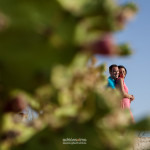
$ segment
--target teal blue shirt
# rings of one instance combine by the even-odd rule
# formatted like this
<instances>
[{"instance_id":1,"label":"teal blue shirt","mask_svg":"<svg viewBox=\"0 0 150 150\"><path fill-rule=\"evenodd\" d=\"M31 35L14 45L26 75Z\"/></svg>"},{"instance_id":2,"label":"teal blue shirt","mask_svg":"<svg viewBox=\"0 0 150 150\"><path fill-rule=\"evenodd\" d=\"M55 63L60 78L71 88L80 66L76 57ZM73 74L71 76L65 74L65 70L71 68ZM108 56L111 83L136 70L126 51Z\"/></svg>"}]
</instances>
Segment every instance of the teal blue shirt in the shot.
<instances>
[{"instance_id":1,"label":"teal blue shirt","mask_svg":"<svg viewBox=\"0 0 150 150\"><path fill-rule=\"evenodd\" d=\"M115 89L115 84L116 86L115 80L110 77L108 79L108 83L107 87L111 87L109 88Z\"/></svg>"}]
</instances>

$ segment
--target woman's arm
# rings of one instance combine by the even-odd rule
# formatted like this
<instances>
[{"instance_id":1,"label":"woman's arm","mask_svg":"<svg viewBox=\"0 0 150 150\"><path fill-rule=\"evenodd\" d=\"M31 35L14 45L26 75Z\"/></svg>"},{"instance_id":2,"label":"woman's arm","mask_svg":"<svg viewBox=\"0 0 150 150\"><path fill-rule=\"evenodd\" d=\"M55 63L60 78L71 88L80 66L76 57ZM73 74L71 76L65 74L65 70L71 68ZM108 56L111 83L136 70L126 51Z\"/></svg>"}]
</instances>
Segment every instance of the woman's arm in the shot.
<instances>
[{"instance_id":1,"label":"woman's arm","mask_svg":"<svg viewBox=\"0 0 150 150\"><path fill-rule=\"evenodd\" d=\"M123 84L123 79L121 78L119 78L116 86L121 92L123 96L123 97L127 98L132 99L132 95L129 94L125 92Z\"/></svg>"}]
</instances>

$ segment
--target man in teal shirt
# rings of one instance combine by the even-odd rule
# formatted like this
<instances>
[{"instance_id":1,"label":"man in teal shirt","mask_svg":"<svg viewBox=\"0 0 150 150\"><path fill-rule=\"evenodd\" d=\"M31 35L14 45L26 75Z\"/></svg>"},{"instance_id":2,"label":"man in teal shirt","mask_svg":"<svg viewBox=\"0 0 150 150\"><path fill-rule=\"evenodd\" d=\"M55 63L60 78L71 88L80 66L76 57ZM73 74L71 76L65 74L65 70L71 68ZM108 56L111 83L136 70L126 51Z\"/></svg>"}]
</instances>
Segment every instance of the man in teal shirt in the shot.
<instances>
[{"instance_id":1,"label":"man in teal shirt","mask_svg":"<svg viewBox=\"0 0 150 150\"><path fill-rule=\"evenodd\" d=\"M116 82L115 84L115 82L119 75L119 70L117 65L115 64L114 64L110 66L109 69L110 77L108 79L108 83L107 87L109 87L113 89L115 89Z\"/></svg>"}]
</instances>

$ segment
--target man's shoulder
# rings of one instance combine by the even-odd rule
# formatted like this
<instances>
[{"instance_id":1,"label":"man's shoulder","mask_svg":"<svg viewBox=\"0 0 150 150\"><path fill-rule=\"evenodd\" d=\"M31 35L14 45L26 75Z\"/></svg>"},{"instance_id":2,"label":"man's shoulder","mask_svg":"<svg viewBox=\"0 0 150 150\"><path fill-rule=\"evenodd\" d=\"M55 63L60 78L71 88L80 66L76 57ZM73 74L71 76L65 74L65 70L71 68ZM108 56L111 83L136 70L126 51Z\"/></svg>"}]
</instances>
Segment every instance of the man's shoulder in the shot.
<instances>
[{"instance_id":1,"label":"man's shoulder","mask_svg":"<svg viewBox=\"0 0 150 150\"><path fill-rule=\"evenodd\" d=\"M108 85L106 86L113 88L114 90L115 86L115 82L114 79L113 79L110 77L108 77Z\"/></svg>"},{"instance_id":2,"label":"man's shoulder","mask_svg":"<svg viewBox=\"0 0 150 150\"><path fill-rule=\"evenodd\" d=\"M112 81L114 80L110 77L108 77L108 81Z\"/></svg>"}]
</instances>

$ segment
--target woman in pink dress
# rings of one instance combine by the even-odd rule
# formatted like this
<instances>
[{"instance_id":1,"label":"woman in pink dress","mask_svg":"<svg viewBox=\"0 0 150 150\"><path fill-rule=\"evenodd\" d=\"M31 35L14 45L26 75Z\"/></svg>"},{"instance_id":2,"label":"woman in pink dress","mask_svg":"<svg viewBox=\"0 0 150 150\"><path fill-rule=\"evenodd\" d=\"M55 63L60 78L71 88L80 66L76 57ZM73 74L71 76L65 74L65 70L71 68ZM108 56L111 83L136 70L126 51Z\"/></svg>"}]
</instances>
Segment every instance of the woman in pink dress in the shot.
<instances>
[{"instance_id":1,"label":"woman in pink dress","mask_svg":"<svg viewBox=\"0 0 150 150\"><path fill-rule=\"evenodd\" d=\"M119 70L119 77L116 82L116 86L119 90L120 89L121 92L124 98L122 99L121 104L121 108L123 109L127 109L129 110L131 115L131 120L133 124L134 122L134 120L133 115L130 109L130 105L131 101L135 100L134 99L134 96L129 94L128 93L128 88L125 83L124 80L127 73L127 71L125 67L123 66L118 66Z\"/></svg>"}]
</instances>

